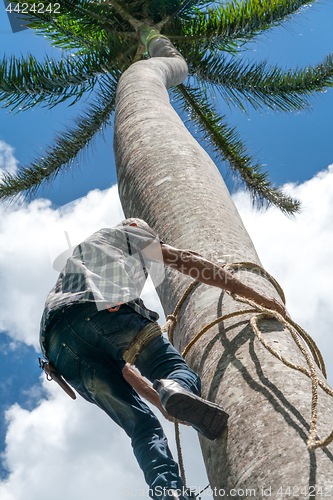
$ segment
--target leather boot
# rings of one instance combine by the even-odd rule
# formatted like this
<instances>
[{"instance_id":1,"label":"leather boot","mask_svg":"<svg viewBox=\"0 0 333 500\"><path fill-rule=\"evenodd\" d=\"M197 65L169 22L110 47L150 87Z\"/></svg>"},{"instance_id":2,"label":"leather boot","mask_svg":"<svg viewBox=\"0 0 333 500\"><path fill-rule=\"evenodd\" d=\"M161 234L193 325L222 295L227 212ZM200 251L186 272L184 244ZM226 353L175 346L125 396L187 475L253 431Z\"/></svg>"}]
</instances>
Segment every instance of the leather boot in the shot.
<instances>
[{"instance_id":1,"label":"leather boot","mask_svg":"<svg viewBox=\"0 0 333 500\"><path fill-rule=\"evenodd\" d=\"M175 418L188 423L204 436L209 439L213 440L219 437L226 426L227 420L229 416L219 405L207 401L192 393L183 387L176 381L169 379L161 379L154 382L153 386L159 395L162 405L167 412Z\"/></svg>"}]
</instances>

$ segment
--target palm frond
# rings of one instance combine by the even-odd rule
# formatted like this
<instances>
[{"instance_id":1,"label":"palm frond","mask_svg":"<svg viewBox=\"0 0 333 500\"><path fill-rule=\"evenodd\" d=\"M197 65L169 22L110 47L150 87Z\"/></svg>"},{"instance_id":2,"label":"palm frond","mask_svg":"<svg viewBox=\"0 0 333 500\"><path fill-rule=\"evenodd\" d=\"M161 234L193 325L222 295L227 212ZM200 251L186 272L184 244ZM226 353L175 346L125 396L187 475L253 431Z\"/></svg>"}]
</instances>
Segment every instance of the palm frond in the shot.
<instances>
[{"instance_id":1,"label":"palm frond","mask_svg":"<svg viewBox=\"0 0 333 500\"><path fill-rule=\"evenodd\" d=\"M298 110L309 107L311 98L315 92L322 92L333 86L333 54L328 55L325 60L314 67L310 66L293 70L284 70L276 66L270 67L266 62L258 63L250 63L228 58L222 55L215 55L208 54L204 57L192 49L190 54L183 53L184 57L188 57L189 74L197 79L199 85L203 85L204 91L208 87L218 90L221 96L242 109L246 103L257 109L267 108L283 112Z\"/></svg>"},{"instance_id":2,"label":"palm frond","mask_svg":"<svg viewBox=\"0 0 333 500\"><path fill-rule=\"evenodd\" d=\"M41 186L53 181L60 172L64 172L68 170L77 163L78 155L87 147L98 132L103 132L110 122L110 118L115 109L116 91L118 80L121 76L119 71L118 79L112 79L106 74L101 81L100 96L90 106L87 111L76 119L72 127L64 132L56 138L53 145L47 149L44 156L33 161L29 166L20 168L17 174L13 175L6 173L2 178L0 184L0 200L8 199L20 196L24 194L25 197L32 196Z\"/></svg>"},{"instance_id":3,"label":"palm frond","mask_svg":"<svg viewBox=\"0 0 333 500\"><path fill-rule=\"evenodd\" d=\"M262 171L262 167L258 164L254 162L253 158L247 153L245 145L243 144L234 128L230 127L225 121L225 117L219 115L216 111L202 95L201 90L183 85L172 88L172 94L179 105L181 105L184 111L190 111L191 115L191 121L195 123L202 134L206 143L214 153L217 160L226 161L231 170L242 182L251 195L254 203L258 208L269 205L273 205L279 208L283 213L290 214L296 213L299 209L299 202L282 193L279 189L275 188L270 181L267 173Z\"/></svg>"},{"instance_id":4,"label":"palm frond","mask_svg":"<svg viewBox=\"0 0 333 500\"><path fill-rule=\"evenodd\" d=\"M199 3L205 0L116 0L118 5L137 20L146 23L156 24L165 19L169 19L169 16L173 16L185 7L189 2L194 3ZM112 5L113 0L101 0L100 3L107 2Z\"/></svg>"},{"instance_id":5,"label":"palm frond","mask_svg":"<svg viewBox=\"0 0 333 500\"><path fill-rule=\"evenodd\" d=\"M164 19L171 19L175 15L179 14L181 11L185 11L188 7L190 5L197 3L195 0L151 0L149 3L149 14L156 23L160 22Z\"/></svg>"},{"instance_id":6,"label":"palm frond","mask_svg":"<svg viewBox=\"0 0 333 500\"><path fill-rule=\"evenodd\" d=\"M167 15L162 18L162 20L157 23L157 27L160 29L167 23L176 17L180 17L182 19L191 19L193 14L193 8L203 7L212 3L211 0L184 0L178 3L176 8L176 1L174 4L174 9ZM154 15L153 11L152 13L153 17Z\"/></svg>"},{"instance_id":7,"label":"palm frond","mask_svg":"<svg viewBox=\"0 0 333 500\"><path fill-rule=\"evenodd\" d=\"M53 59L46 58L41 64L31 55L19 59L13 56L8 60L4 57L0 65L0 101L4 101L3 107L14 109L19 106L24 110L44 101L50 108L69 98L73 98L72 104L78 100L85 92L92 89L96 82L98 74L106 71L107 59L93 55L81 57L64 58L57 62Z\"/></svg>"},{"instance_id":8,"label":"palm frond","mask_svg":"<svg viewBox=\"0 0 333 500\"><path fill-rule=\"evenodd\" d=\"M22 14L29 21L27 25L30 28L35 30L37 34L45 37L50 40L52 45L68 50L76 49L87 50L96 50L101 46L104 50L108 50L110 38L116 34L119 36L129 37L129 33L124 32L124 22L117 13L113 12L108 4L97 3L86 0L63 0L58 4L56 15L49 12L29 11L32 6L37 4L31 0L27 0L28 12ZM40 4L45 4L45 7L51 4L46 0L41 0Z\"/></svg>"},{"instance_id":9,"label":"palm frond","mask_svg":"<svg viewBox=\"0 0 333 500\"><path fill-rule=\"evenodd\" d=\"M65 100L72 98L71 106L75 103L87 92L91 91L96 84L99 75L107 72L112 76L117 77L119 69L125 70L131 62L130 54L133 58L139 43L121 40L115 35L109 45L109 50L105 50L101 47L96 51L91 51L83 55L75 54L63 58L58 61L47 58L42 62L37 61L32 55L20 59L13 56L8 60L5 56L0 64L0 101L4 102L3 106L12 110L20 107L19 111L28 109L43 102L45 106L52 107Z\"/></svg>"},{"instance_id":10,"label":"palm frond","mask_svg":"<svg viewBox=\"0 0 333 500\"><path fill-rule=\"evenodd\" d=\"M225 47L235 42L244 43L260 33L284 22L302 7L314 3L310 0L246 0L239 2L235 1L203 10L199 8L192 8L193 16L188 16L184 19L180 16L171 20L165 27L163 34L175 40L179 37L186 37L188 41L201 39L205 44L205 48L210 48L210 44L212 43L221 50L226 50Z\"/></svg>"}]
</instances>

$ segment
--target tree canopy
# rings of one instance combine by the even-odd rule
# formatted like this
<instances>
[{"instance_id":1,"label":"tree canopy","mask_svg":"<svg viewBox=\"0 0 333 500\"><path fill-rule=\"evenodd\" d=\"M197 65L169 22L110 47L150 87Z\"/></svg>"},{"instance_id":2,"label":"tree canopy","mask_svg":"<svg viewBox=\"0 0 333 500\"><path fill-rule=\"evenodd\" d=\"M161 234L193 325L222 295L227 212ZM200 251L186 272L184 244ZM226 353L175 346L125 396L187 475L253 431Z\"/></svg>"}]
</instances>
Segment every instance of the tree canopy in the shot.
<instances>
[{"instance_id":1,"label":"tree canopy","mask_svg":"<svg viewBox=\"0 0 333 500\"><path fill-rule=\"evenodd\" d=\"M249 0L226 2L212 2L204 0L148 0L118 1L62 0L53 11L49 8L50 2L43 0L44 8L37 11L32 0L28 0L27 12L22 13L29 21L29 27L48 39L56 47L62 49L62 56L57 60L45 59L39 62L32 54L21 58L4 56L0 66L0 99L2 106L16 112L29 110L38 104L50 108L65 101L71 106L83 98L88 99L88 107L69 127L58 135L42 157L38 157L28 165L20 168L17 174L4 174L0 184L0 199L9 199L20 195L31 196L45 183L54 180L58 173L70 169L77 160L78 155L90 144L97 133L102 133L109 124L116 105L116 88L122 73L133 63L148 56L143 35L148 30L169 38L188 63L189 75L186 82L171 89L169 94L179 108L186 111L199 131L201 137L218 162L224 162L250 193L257 206L275 205L287 214L299 211L299 201L290 198L272 184L262 166L248 152L248 148L237 131L213 103L211 96L216 95L243 111L251 107L257 110L271 109L280 112L291 112L309 108L314 95L325 90L333 85L333 55L328 55L325 60L313 67L285 69L264 61L259 63L244 61L240 56L257 36L285 22L301 9L312 3L308 0Z\"/></svg>"}]
</instances>

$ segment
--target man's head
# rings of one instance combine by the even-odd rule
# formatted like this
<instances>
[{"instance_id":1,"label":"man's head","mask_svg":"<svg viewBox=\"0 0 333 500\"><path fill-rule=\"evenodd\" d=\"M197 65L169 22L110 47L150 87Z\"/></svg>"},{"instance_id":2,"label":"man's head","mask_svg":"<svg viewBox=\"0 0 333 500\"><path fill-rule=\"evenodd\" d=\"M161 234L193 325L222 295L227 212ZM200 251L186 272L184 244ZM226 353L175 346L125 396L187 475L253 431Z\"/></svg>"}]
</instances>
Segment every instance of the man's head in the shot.
<instances>
[{"instance_id":1,"label":"man's head","mask_svg":"<svg viewBox=\"0 0 333 500\"><path fill-rule=\"evenodd\" d=\"M121 227L130 226L139 227L137 228L143 229L147 231L151 234L155 235L155 233L145 221L139 218L128 218L116 225L117 228Z\"/></svg>"}]
</instances>

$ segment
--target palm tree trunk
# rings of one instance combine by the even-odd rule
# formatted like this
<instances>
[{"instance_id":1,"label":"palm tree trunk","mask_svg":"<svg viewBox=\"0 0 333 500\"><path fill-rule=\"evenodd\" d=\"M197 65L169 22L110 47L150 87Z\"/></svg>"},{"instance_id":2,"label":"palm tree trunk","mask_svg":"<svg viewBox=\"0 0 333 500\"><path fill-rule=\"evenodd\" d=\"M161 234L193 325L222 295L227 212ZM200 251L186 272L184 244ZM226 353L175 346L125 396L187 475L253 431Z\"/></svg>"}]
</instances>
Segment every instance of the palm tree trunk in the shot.
<instances>
[{"instance_id":1,"label":"palm tree trunk","mask_svg":"<svg viewBox=\"0 0 333 500\"><path fill-rule=\"evenodd\" d=\"M303 499L320 495L320 486L323 495L333 495L333 448L314 451L307 450L311 404L311 383L306 376L287 367L269 353L254 337L250 329L247 315L223 322L208 331L188 354L187 362L201 377L203 384L203 397L223 405L230 415L227 431L215 442L200 438L201 445L209 479L216 498L229 495L235 498L272 496L281 499L299 495ZM186 77L186 62L174 52L169 41L156 38L149 45L151 59L135 63L124 74L119 82L114 144L120 196L126 217L141 217L156 230L163 241L180 248L190 248L216 263L248 261L260 264L255 248L245 229L218 170L208 155L191 136L170 104L166 88L180 83ZM177 349L181 352L202 326L220 316L244 307L216 288L200 285L186 302L174 336ZM305 361L289 335L276 320L261 321L261 328L272 345L294 363L305 365ZM165 281L158 291L166 315L172 313L176 303L192 280L168 268ZM328 434L333 421L333 404L329 397L319 388L319 413L318 434L322 438ZM278 297L272 286L264 276L241 270L237 276L261 292Z\"/></svg>"}]
</instances>

